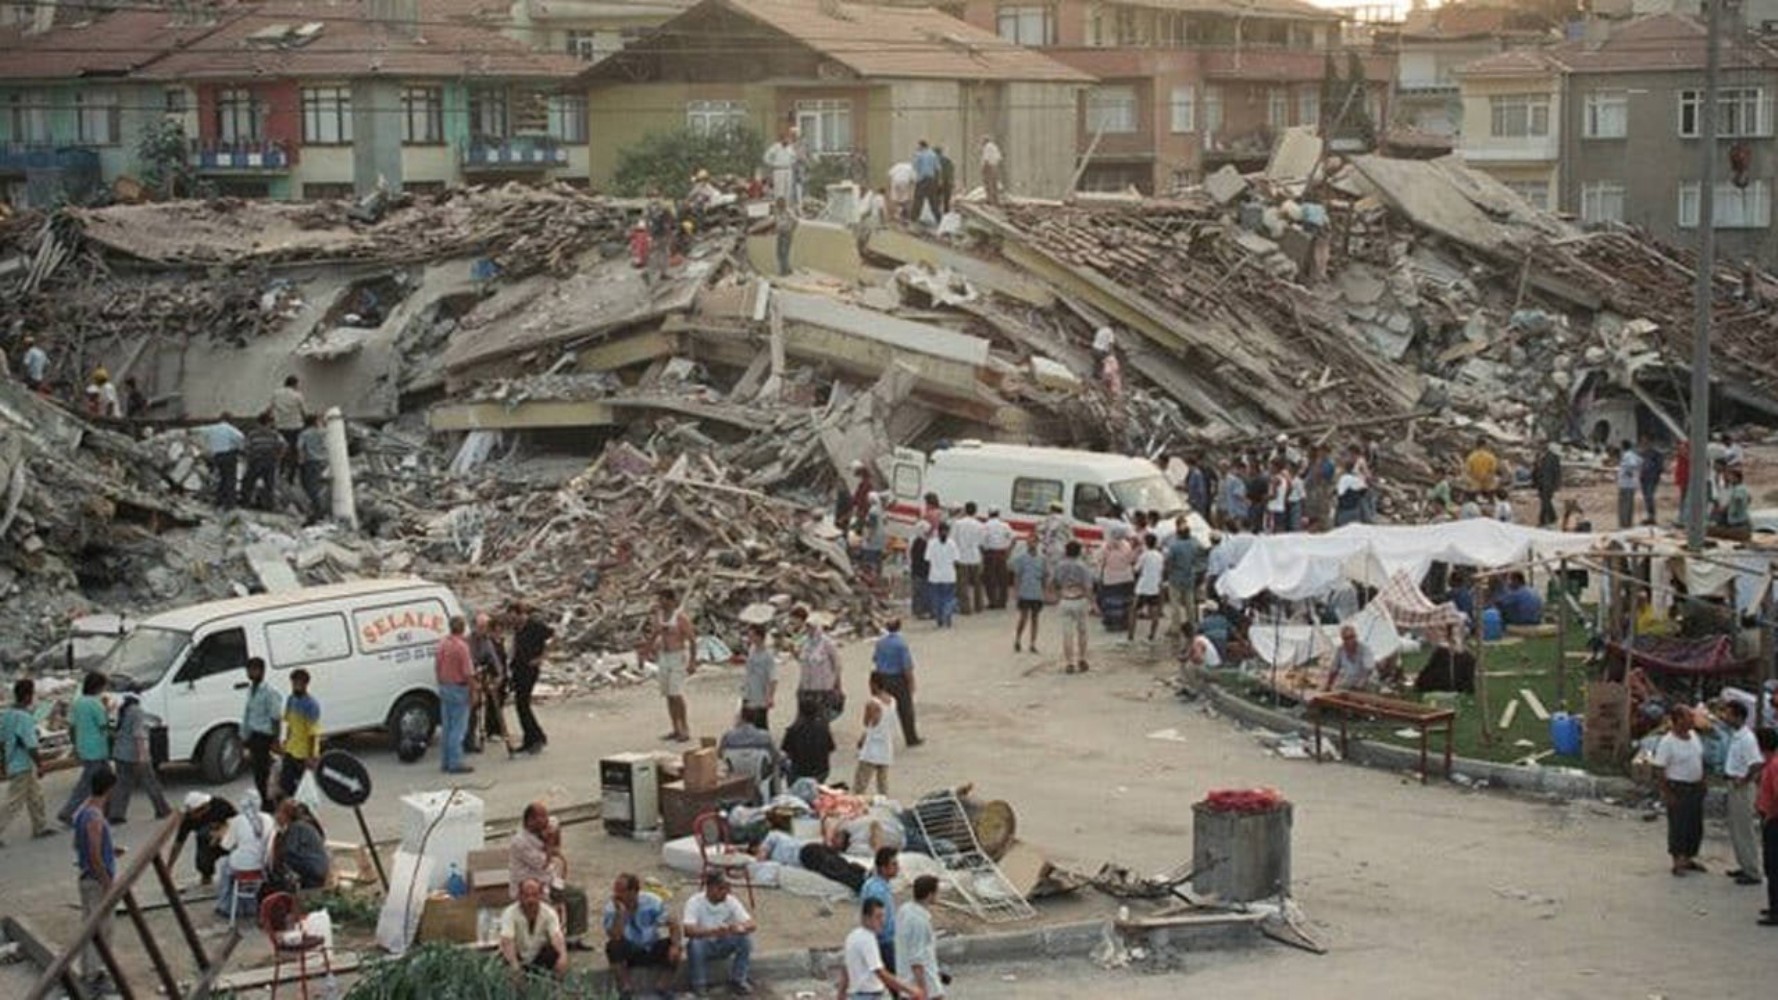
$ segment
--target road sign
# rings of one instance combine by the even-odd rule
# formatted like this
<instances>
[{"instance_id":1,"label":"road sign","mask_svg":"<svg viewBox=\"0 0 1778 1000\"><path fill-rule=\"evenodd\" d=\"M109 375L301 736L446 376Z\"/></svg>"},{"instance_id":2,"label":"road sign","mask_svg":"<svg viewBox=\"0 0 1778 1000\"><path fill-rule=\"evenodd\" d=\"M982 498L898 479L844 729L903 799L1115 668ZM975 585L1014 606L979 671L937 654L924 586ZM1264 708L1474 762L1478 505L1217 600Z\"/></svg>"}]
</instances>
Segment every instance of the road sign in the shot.
<instances>
[{"instance_id":1,"label":"road sign","mask_svg":"<svg viewBox=\"0 0 1778 1000\"><path fill-rule=\"evenodd\" d=\"M365 765L353 755L341 750L333 750L324 753L320 759L316 777L321 791L332 802L345 807L358 807L368 800L371 792L371 779Z\"/></svg>"}]
</instances>

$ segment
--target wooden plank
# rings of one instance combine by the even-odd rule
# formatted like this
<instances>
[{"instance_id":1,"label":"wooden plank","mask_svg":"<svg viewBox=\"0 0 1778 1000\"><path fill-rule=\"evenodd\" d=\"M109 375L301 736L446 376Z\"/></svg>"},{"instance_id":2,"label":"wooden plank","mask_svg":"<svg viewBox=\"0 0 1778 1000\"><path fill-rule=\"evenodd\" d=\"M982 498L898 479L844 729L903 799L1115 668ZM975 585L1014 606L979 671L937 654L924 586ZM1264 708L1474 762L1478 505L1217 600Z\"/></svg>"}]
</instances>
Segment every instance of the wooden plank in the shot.
<instances>
[{"instance_id":1,"label":"wooden plank","mask_svg":"<svg viewBox=\"0 0 1778 1000\"><path fill-rule=\"evenodd\" d=\"M1550 714L1534 690L1527 688L1521 688L1518 693L1524 701L1527 707L1538 720L1544 722L1549 721Z\"/></svg>"},{"instance_id":2,"label":"wooden plank","mask_svg":"<svg viewBox=\"0 0 1778 1000\"><path fill-rule=\"evenodd\" d=\"M54 962L58 950L45 941L23 916L0 917L0 938L18 944L28 960L40 968L46 968ZM83 980L70 969L64 975L61 983L71 1000L89 1000L91 993Z\"/></svg>"},{"instance_id":3,"label":"wooden plank","mask_svg":"<svg viewBox=\"0 0 1778 1000\"><path fill-rule=\"evenodd\" d=\"M1510 728L1516 716L1519 704L1518 698L1512 698L1506 705L1500 717L1497 728L1503 732Z\"/></svg>"},{"instance_id":4,"label":"wooden plank","mask_svg":"<svg viewBox=\"0 0 1778 1000\"><path fill-rule=\"evenodd\" d=\"M181 814L176 813L169 816L131 855L127 855L123 869L112 881L92 914L85 918L71 945L65 948L47 968L27 996L26 1000L44 1000L74 964L82 947L90 941L94 941L100 922L111 919L111 911L145 872L173 835L182 821ZM96 941L100 955L111 972L118 988L127 997L134 996L126 981L121 979L121 972L109 947L102 941Z\"/></svg>"}]
</instances>

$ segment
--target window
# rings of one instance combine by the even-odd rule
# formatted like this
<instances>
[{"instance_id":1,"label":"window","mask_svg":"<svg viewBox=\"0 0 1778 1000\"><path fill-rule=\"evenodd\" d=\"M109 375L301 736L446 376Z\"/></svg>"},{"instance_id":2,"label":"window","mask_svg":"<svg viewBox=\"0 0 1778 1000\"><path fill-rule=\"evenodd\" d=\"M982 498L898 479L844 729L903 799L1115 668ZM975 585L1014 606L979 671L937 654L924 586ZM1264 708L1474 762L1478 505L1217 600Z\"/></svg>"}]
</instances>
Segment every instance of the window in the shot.
<instances>
[{"instance_id":1,"label":"window","mask_svg":"<svg viewBox=\"0 0 1778 1000\"><path fill-rule=\"evenodd\" d=\"M1302 125L1318 126L1320 122L1320 96L1319 89L1314 86L1300 88L1297 94L1297 124Z\"/></svg>"},{"instance_id":2,"label":"window","mask_svg":"<svg viewBox=\"0 0 1778 1000\"><path fill-rule=\"evenodd\" d=\"M472 89L469 99L470 132L473 139L505 139L509 134L508 102L506 90L500 88Z\"/></svg>"},{"instance_id":3,"label":"window","mask_svg":"<svg viewBox=\"0 0 1778 1000\"><path fill-rule=\"evenodd\" d=\"M304 88L301 92L303 139L306 144L331 145L351 144L353 140L350 90L344 86Z\"/></svg>"},{"instance_id":4,"label":"window","mask_svg":"<svg viewBox=\"0 0 1778 1000\"><path fill-rule=\"evenodd\" d=\"M442 89L437 87L407 87L402 92L402 140L404 144L417 145L437 144L443 142L442 125Z\"/></svg>"},{"instance_id":5,"label":"window","mask_svg":"<svg viewBox=\"0 0 1778 1000\"><path fill-rule=\"evenodd\" d=\"M1072 515L1076 520L1091 523L1100 517L1110 516L1112 506L1109 495L1100 485L1089 483L1081 483L1076 485Z\"/></svg>"},{"instance_id":6,"label":"window","mask_svg":"<svg viewBox=\"0 0 1778 1000\"><path fill-rule=\"evenodd\" d=\"M1543 137L1549 135L1549 96L1540 94L1496 95L1490 98L1491 112L1491 135L1498 137Z\"/></svg>"},{"instance_id":7,"label":"window","mask_svg":"<svg viewBox=\"0 0 1778 1000\"><path fill-rule=\"evenodd\" d=\"M120 122L117 95L110 91L77 91L75 98L77 113L77 140L80 145L107 146L118 143Z\"/></svg>"},{"instance_id":8,"label":"window","mask_svg":"<svg viewBox=\"0 0 1778 1000\"><path fill-rule=\"evenodd\" d=\"M210 676L244 669L248 655L244 629L234 628L218 631L203 638L187 657L175 678L175 682L191 682Z\"/></svg>"},{"instance_id":9,"label":"window","mask_svg":"<svg viewBox=\"0 0 1778 1000\"><path fill-rule=\"evenodd\" d=\"M1139 28L1139 10L1132 6L1118 5L1113 8L1114 14L1114 36L1119 47L1137 47L1143 42Z\"/></svg>"},{"instance_id":10,"label":"window","mask_svg":"<svg viewBox=\"0 0 1778 1000\"><path fill-rule=\"evenodd\" d=\"M596 62L601 56L595 31L570 29L566 31L566 52L586 62Z\"/></svg>"},{"instance_id":11,"label":"window","mask_svg":"<svg viewBox=\"0 0 1778 1000\"><path fill-rule=\"evenodd\" d=\"M813 99L797 101L795 107L796 122L801 134L811 153L819 156L851 152L852 142L851 101L843 99Z\"/></svg>"},{"instance_id":12,"label":"window","mask_svg":"<svg viewBox=\"0 0 1778 1000\"><path fill-rule=\"evenodd\" d=\"M1208 134L1214 135L1221 132L1224 124L1222 94L1221 87L1206 86L1203 97L1203 129Z\"/></svg>"},{"instance_id":13,"label":"window","mask_svg":"<svg viewBox=\"0 0 1778 1000\"><path fill-rule=\"evenodd\" d=\"M1541 210L1547 210L1549 206L1549 183L1544 180L1519 180L1504 182L1504 186L1535 207Z\"/></svg>"},{"instance_id":14,"label":"window","mask_svg":"<svg viewBox=\"0 0 1778 1000\"><path fill-rule=\"evenodd\" d=\"M1003 5L997 8L998 35L1004 40L1026 46L1039 46L1054 45L1056 38L1056 25L1055 8L1047 5L1032 4L1028 5Z\"/></svg>"},{"instance_id":15,"label":"window","mask_svg":"<svg viewBox=\"0 0 1778 1000\"><path fill-rule=\"evenodd\" d=\"M1588 92L1584 102L1583 138L1624 138L1627 133L1627 92L1618 90Z\"/></svg>"},{"instance_id":16,"label":"window","mask_svg":"<svg viewBox=\"0 0 1778 1000\"><path fill-rule=\"evenodd\" d=\"M189 108L188 92L183 88L179 87L171 87L164 92L164 111L170 115L183 115Z\"/></svg>"},{"instance_id":17,"label":"window","mask_svg":"<svg viewBox=\"0 0 1778 1000\"><path fill-rule=\"evenodd\" d=\"M548 135L562 142L579 144L587 141L588 107L585 95L552 95L548 102Z\"/></svg>"},{"instance_id":18,"label":"window","mask_svg":"<svg viewBox=\"0 0 1778 1000\"><path fill-rule=\"evenodd\" d=\"M1175 86L1171 91L1170 108L1170 131L1174 133L1190 133L1196 130L1196 119L1195 90L1192 85Z\"/></svg>"},{"instance_id":19,"label":"window","mask_svg":"<svg viewBox=\"0 0 1778 1000\"><path fill-rule=\"evenodd\" d=\"M1283 88L1272 88L1268 90L1267 119L1267 124L1274 129L1280 129L1290 125L1289 118L1290 104L1288 91Z\"/></svg>"},{"instance_id":20,"label":"window","mask_svg":"<svg viewBox=\"0 0 1778 1000\"><path fill-rule=\"evenodd\" d=\"M1011 510L1015 513L1039 515L1048 515L1051 503L1063 503L1064 489L1062 482L1058 480L1015 478L1012 488L1011 501Z\"/></svg>"},{"instance_id":21,"label":"window","mask_svg":"<svg viewBox=\"0 0 1778 1000\"><path fill-rule=\"evenodd\" d=\"M1769 135L1771 131L1771 103L1763 87L1748 88L1727 88L1719 90L1716 129L1718 137L1757 137ZM1683 137L1698 137L1702 129L1701 116L1702 90L1682 90L1680 94L1679 119L1679 134Z\"/></svg>"},{"instance_id":22,"label":"window","mask_svg":"<svg viewBox=\"0 0 1778 1000\"><path fill-rule=\"evenodd\" d=\"M1110 20L1105 4L1095 4L1088 10L1085 34L1085 44L1089 47L1108 47L1112 44Z\"/></svg>"},{"instance_id":23,"label":"window","mask_svg":"<svg viewBox=\"0 0 1778 1000\"><path fill-rule=\"evenodd\" d=\"M352 652L344 615L329 614L269 623L264 627L268 664L272 669L288 669L303 665L345 658Z\"/></svg>"},{"instance_id":24,"label":"window","mask_svg":"<svg viewBox=\"0 0 1778 1000\"><path fill-rule=\"evenodd\" d=\"M1086 129L1091 133L1124 134L1137 132L1137 100L1135 88L1130 86L1102 86L1089 89L1086 99Z\"/></svg>"},{"instance_id":25,"label":"window","mask_svg":"<svg viewBox=\"0 0 1778 1000\"><path fill-rule=\"evenodd\" d=\"M696 134L711 134L728 129L741 127L747 124L746 102L735 100L694 100L686 103L687 127Z\"/></svg>"},{"instance_id":26,"label":"window","mask_svg":"<svg viewBox=\"0 0 1778 1000\"><path fill-rule=\"evenodd\" d=\"M1614 182L1590 182L1582 185L1580 214L1583 221L1590 223L1623 222L1625 189L1622 184Z\"/></svg>"},{"instance_id":27,"label":"window","mask_svg":"<svg viewBox=\"0 0 1778 1000\"><path fill-rule=\"evenodd\" d=\"M1715 229L1753 229L1766 228L1770 222L1769 184L1763 180L1753 182L1743 189L1730 182L1717 183L1713 209ZM1686 228L1696 228L1699 222L1701 185L1696 182L1685 182L1680 185L1679 214L1679 226Z\"/></svg>"},{"instance_id":28,"label":"window","mask_svg":"<svg viewBox=\"0 0 1778 1000\"><path fill-rule=\"evenodd\" d=\"M45 144L51 142L49 121L50 101L47 94L40 92L16 93L9 98L10 135L13 141L34 144Z\"/></svg>"},{"instance_id":29,"label":"window","mask_svg":"<svg viewBox=\"0 0 1778 1000\"><path fill-rule=\"evenodd\" d=\"M258 143L263 141L264 104L247 89L229 88L220 91L217 98L216 111L217 123L216 134L221 141L227 143Z\"/></svg>"}]
</instances>

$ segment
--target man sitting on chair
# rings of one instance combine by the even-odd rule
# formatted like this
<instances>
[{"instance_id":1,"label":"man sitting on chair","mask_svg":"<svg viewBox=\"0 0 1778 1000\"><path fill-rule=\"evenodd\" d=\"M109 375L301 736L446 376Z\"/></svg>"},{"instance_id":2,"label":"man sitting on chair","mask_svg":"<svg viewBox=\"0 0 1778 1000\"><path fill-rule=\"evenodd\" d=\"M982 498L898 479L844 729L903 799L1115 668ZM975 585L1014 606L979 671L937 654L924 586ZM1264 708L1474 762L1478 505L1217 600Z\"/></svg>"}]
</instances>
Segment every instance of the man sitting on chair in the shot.
<instances>
[{"instance_id":1,"label":"man sitting on chair","mask_svg":"<svg viewBox=\"0 0 1778 1000\"><path fill-rule=\"evenodd\" d=\"M511 898L517 902L524 880L533 879L545 888L546 899L560 912L567 936L573 943L572 947L585 947L579 940L588 930L588 897L584 890L566 883L566 861L562 851L560 830L542 800L529 803L524 811L521 829L514 834L509 844L509 883Z\"/></svg>"},{"instance_id":2,"label":"man sitting on chair","mask_svg":"<svg viewBox=\"0 0 1778 1000\"><path fill-rule=\"evenodd\" d=\"M520 883L517 901L508 906L502 914L499 944L501 953L507 964L517 974L536 974L561 978L567 971L567 951L561 922L554 908L543 905L544 894L542 882L529 878Z\"/></svg>"}]
</instances>

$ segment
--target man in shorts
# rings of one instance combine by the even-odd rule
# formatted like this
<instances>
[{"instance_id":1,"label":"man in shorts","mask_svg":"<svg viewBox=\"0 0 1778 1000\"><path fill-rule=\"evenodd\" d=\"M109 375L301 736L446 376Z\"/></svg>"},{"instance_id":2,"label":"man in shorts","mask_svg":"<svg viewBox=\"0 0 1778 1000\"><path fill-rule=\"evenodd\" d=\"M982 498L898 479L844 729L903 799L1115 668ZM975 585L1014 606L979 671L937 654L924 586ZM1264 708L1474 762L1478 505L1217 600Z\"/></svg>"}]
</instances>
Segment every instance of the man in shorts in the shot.
<instances>
[{"instance_id":1,"label":"man in shorts","mask_svg":"<svg viewBox=\"0 0 1778 1000\"><path fill-rule=\"evenodd\" d=\"M1011 559L1010 566L1013 579L1018 617L1015 633L1014 651L1019 653L1027 622L1030 630L1029 648L1032 653L1038 652L1036 644L1039 616L1044 607L1044 591L1048 576L1046 561L1038 549L1037 535L1033 533L1026 536Z\"/></svg>"},{"instance_id":2,"label":"man in shorts","mask_svg":"<svg viewBox=\"0 0 1778 1000\"><path fill-rule=\"evenodd\" d=\"M653 658L657 665L661 693L666 700L672 730L661 738L676 742L688 742L691 738L684 695L687 678L696 670L695 631L690 620L679 603L676 591L670 587L659 590L651 624Z\"/></svg>"},{"instance_id":3,"label":"man in shorts","mask_svg":"<svg viewBox=\"0 0 1778 1000\"><path fill-rule=\"evenodd\" d=\"M1077 540L1070 540L1065 546L1063 559L1054 571L1053 580L1059 595L1058 610L1062 621L1065 673L1087 672L1087 621L1094 573L1081 559L1081 543Z\"/></svg>"},{"instance_id":4,"label":"man in shorts","mask_svg":"<svg viewBox=\"0 0 1778 1000\"><path fill-rule=\"evenodd\" d=\"M1162 614L1162 590L1164 558L1158 548L1157 536L1152 532L1143 535L1141 551L1136 560L1135 605L1129 616L1128 641L1135 642L1138 621L1145 617L1149 620L1148 642L1153 644Z\"/></svg>"}]
</instances>

